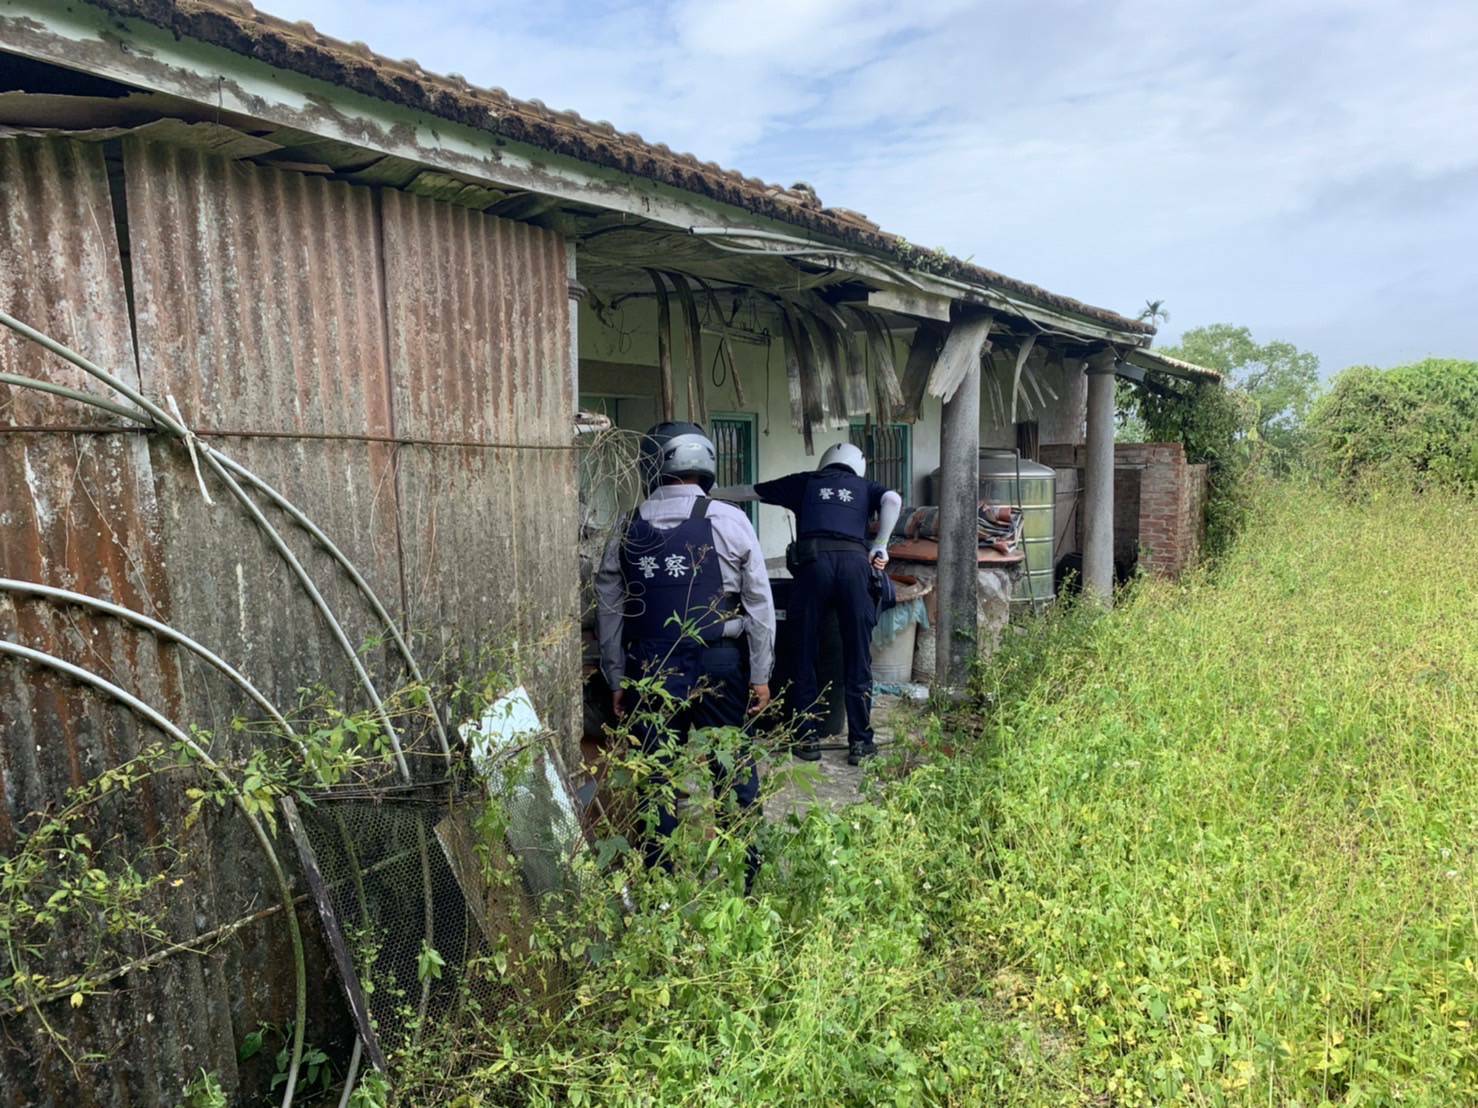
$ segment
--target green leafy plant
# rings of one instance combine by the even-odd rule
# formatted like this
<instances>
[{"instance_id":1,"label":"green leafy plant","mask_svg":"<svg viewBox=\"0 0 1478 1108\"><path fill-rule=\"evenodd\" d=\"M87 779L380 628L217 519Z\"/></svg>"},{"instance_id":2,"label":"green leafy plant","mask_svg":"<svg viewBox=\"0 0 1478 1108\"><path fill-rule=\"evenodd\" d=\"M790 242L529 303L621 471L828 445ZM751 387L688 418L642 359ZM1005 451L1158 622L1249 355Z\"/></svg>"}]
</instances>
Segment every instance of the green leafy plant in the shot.
<instances>
[{"instance_id":1,"label":"green leafy plant","mask_svg":"<svg viewBox=\"0 0 1478 1108\"><path fill-rule=\"evenodd\" d=\"M424 939L417 958L417 977L423 984L429 981L439 979L445 966L445 961L442 955Z\"/></svg>"},{"instance_id":2,"label":"green leafy plant","mask_svg":"<svg viewBox=\"0 0 1478 1108\"><path fill-rule=\"evenodd\" d=\"M1157 391L1135 389L1134 404L1143 441L1182 443L1190 464L1207 464L1206 552L1213 558L1227 550L1248 519L1256 495L1257 449L1252 411L1244 394L1213 381L1194 381L1164 386Z\"/></svg>"},{"instance_id":3,"label":"green leafy plant","mask_svg":"<svg viewBox=\"0 0 1478 1108\"><path fill-rule=\"evenodd\" d=\"M1478 362L1431 359L1383 371L1362 365L1344 371L1334 379L1328 392L1317 401L1308 420L1320 471L1348 486L1374 476L1421 487L1444 486L1478 490Z\"/></svg>"},{"instance_id":4,"label":"green leafy plant","mask_svg":"<svg viewBox=\"0 0 1478 1108\"><path fill-rule=\"evenodd\" d=\"M682 826L668 847L673 872L645 871L635 850L646 826L632 803L656 767L635 747L614 750L605 781L613 810L597 832L610 846L581 857L583 898L553 921L539 920L519 965L564 967L545 994L509 1003L451 1042L423 1043L396 1092L406 1103L741 1104L1458 1104L1478 1098L1478 1055L1470 1029L1478 998L1471 893L1478 812L1468 707L1478 696L1478 653L1459 614L1478 602L1460 538L1478 526L1472 501L1431 493L1406 544L1415 572L1383 578L1352 557L1367 523L1324 490L1272 485L1265 508L1227 552L1219 571L1175 586L1145 581L1109 615L1085 605L1022 625L978 676L975 702L919 721L920 739L872 771L870 802L834 811L824 806L736 832L707 794L705 764L736 739L722 729L675 747L670 779L690 795ZM751 838L766 858L752 897L734 879ZM1414 514L1412 496L1373 492L1379 513ZM1434 603L1429 581L1452 582Z\"/></svg>"},{"instance_id":5,"label":"green leafy plant","mask_svg":"<svg viewBox=\"0 0 1478 1108\"><path fill-rule=\"evenodd\" d=\"M38 813L18 837L14 850L0 863L0 1004L34 1011L48 1033L50 1029L42 1005L64 998L77 1008L129 958L124 945L130 941L164 942L159 897L164 887L181 885L184 854L165 844L131 854L121 850L116 837L103 830L116 813L134 787L174 768L175 762L162 747L154 747L68 791L65 802L52 813ZM55 936L70 929L94 935L86 959L59 960Z\"/></svg>"},{"instance_id":6,"label":"green leafy plant","mask_svg":"<svg viewBox=\"0 0 1478 1108\"><path fill-rule=\"evenodd\" d=\"M230 1102L215 1075L203 1069L183 1088L183 1108L227 1108Z\"/></svg>"},{"instance_id":7,"label":"green leafy plant","mask_svg":"<svg viewBox=\"0 0 1478 1108\"><path fill-rule=\"evenodd\" d=\"M376 1070L371 1069L362 1073L349 1099L349 1108L385 1108L390 1103L391 1087L385 1076Z\"/></svg>"},{"instance_id":8,"label":"green leafy plant","mask_svg":"<svg viewBox=\"0 0 1478 1108\"><path fill-rule=\"evenodd\" d=\"M257 1028L245 1035L238 1051L238 1061L245 1062L260 1053L263 1048L266 1035L270 1029L267 1024L259 1024Z\"/></svg>"},{"instance_id":9,"label":"green leafy plant","mask_svg":"<svg viewBox=\"0 0 1478 1108\"><path fill-rule=\"evenodd\" d=\"M1318 388L1318 358L1284 341L1257 343L1247 328L1216 324L1187 331L1178 345L1165 348L1165 354L1219 371L1224 380L1157 382L1154 388L1120 382L1117 398L1119 435L1127 441L1183 443L1190 464L1207 464L1206 551L1212 558L1225 551L1247 520L1257 494L1257 479L1268 473L1286 474L1304 466L1308 444L1304 423ZM1151 300L1142 317L1163 316L1163 304Z\"/></svg>"}]
</instances>

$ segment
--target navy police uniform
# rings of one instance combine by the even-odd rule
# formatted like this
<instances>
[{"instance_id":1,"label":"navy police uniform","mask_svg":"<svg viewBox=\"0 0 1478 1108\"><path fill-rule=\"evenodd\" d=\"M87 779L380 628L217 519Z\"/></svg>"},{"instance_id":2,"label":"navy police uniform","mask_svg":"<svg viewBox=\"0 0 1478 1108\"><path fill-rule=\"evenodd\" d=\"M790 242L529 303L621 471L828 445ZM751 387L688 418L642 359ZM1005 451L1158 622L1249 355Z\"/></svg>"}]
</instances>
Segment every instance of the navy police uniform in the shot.
<instances>
[{"instance_id":1,"label":"navy police uniform","mask_svg":"<svg viewBox=\"0 0 1478 1108\"><path fill-rule=\"evenodd\" d=\"M731 637L740 613L739 597L726 593L708 510L712 501L696 496L689 516L672 528L658 529L637 514L632 520L620 547L620 568L627 598L623 629L628 678L660 677L666 692L686 704L664 724L645 718L640 704L632 726L645 754L654 756L665 767L675 758L675 749L665 741L672 735L681 743L690 729L746 725L750 671L747 642L741 637ZM759 774L753 756L739 759L730 773L711 759L715 797L731 789L741 810L752 808L759 795ZM660 863L663 844L678 826L676 811L659 801L656 823L657 837L644 846L648 865ZM666 783L660 772L651 779L650 798ZM751 876L758 863L752 848L749 861Z\"/></svg>"},{"instance_id":2,"label":"navy police uniform","mask_svg":"<svg viewBox=\"0 0 1478 1108\"><path fill-rule=\"evenodd\" d=\"M799 728L801 744L815 744L818 725L815 708L818 700L816 669L821 620L835 613L841 633L844 693L850 746L854 749L874 741L871 723L871 637L879 615L869 556L868 522L879 511L886 487L856 474L846 466L834 465L820 471L799 473L755 485L760 500L792 510L797 519L797 538L792 564L794 579L787 622L797 652L793 702L808 715Z\"/></svg>"}]
</instances>

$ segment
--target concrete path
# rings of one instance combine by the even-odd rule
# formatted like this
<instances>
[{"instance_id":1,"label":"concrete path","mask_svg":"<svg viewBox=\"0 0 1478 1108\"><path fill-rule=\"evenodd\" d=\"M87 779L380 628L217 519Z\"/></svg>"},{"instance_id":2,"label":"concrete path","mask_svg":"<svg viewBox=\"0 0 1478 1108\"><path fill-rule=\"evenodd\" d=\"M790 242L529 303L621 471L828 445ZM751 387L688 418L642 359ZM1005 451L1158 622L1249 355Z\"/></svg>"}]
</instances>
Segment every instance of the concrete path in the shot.
<instances>
[{"instance_id":1,"label":"concrete path","mask_svg":"<svg viewBox=\"0 0 1478 1108\"><path fill-rule=\"evenodd\" d=\"M861 788L866 766L854 767L847 764L847 751L843 750L824 750L821 762L806 763L792 757L772 759L760 768L762 773L785 772L793 778L765 801L764 817L771 822L782 822L791 812L801 816L813 806L819 804L837 810L862 799ZM878 696L874 704L873 721L877 739L882 743L908 734L908 721L918 716L919 704L890 696ZM835 736L822 741L830 745L845 745L845 736Z\"/></svg>"},{"instance_id":2,"label":"concrete path","mask_svg":"<svg viewBox=\"0 0 1478 1108\"><path fill-rule=\"evenodd\" d=\"M782 822L792 813L802 817L813 805L820 804L835 810L856 802L861 798L860 787L865 767L853 767L846 764L846 750L824 751L821 762L807 763L794 758L776 759L762 767L762 775L784 772L791 778L780 789L765 800L764 815L767 821L774 823ZM826 740L835 743L837 739Z\"/></svg>"}]
</instances>

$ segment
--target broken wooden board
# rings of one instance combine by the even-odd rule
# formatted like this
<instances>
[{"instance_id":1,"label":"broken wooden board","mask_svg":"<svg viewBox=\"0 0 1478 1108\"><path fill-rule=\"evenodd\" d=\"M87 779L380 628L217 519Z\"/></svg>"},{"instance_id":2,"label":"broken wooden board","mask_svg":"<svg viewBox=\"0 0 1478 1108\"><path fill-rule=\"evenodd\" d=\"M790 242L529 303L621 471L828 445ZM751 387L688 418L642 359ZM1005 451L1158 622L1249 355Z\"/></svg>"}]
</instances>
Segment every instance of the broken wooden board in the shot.
<instances>
[{"instance_id":1,"label":"broken wooden board","mask_svg":"<svg viewBox=\"0 0 1478 1108\"><path fill-rule=\"evenodd\" d=\"M948 402L970 372L979 372L981 355L985 349L994 319L992 312L955 323L951 328L929 378L928 394Z\"/></svg>"},{"instance_id":2,"label":"broken wooden board","mask_svg":"<svg viewBox=\"0 0 1478 1108\"><path fill-rule=\"evenodd\" d=\"M952 298L920 290L896 288L878 290L869 290L865 303L866 307L876 311L883 310L949 324Z\"/></svg>"},{"instance_id":3,"label":"broken wooden board","mask_svg":"<svg viewBox=\"0 0 1478 1108\"><path fill-rule=\"evenodd\" d=\"M911 344L901 385L902 400L898 416L903 422L912 423L918 419L931 374L949 329L936 323L925 321L916 330Z\"/></svg>"}]
</instances>

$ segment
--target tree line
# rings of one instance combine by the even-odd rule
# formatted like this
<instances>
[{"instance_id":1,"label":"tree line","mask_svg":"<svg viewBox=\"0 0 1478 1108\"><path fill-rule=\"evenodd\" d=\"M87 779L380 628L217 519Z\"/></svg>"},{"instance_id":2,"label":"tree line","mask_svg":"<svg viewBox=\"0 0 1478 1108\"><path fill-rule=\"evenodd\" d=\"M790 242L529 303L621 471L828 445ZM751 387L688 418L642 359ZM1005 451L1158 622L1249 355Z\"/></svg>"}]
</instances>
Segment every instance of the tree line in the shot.
<instances>
[{"instance_id":1,"label":"tree line","mask_svg":"<svg viewBox=\"0 0 1478 1108\"><path fill-rule=\"evenodd\" d=\"M1208 547L1214 554L1224 548L1251 510L1254 476L1299 474L1352 487L1374 476L1423 489L1441 486L1478 492L1478 362L1436 357L1387 369L1366 365L1351 366L1321 383L1317 355L1282 340L1259 343L1247 327L1218 323L1189 330L1165 354L1220 371L1223 383L1175 381L1171 386L1119 383L1119 438L1128 441L1180 441L1191 462L1208 464ZM1154 320L1168 318L1161 302L1150 302Z\"/></svg>"}]
</instances>

